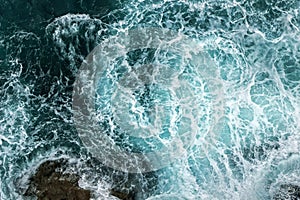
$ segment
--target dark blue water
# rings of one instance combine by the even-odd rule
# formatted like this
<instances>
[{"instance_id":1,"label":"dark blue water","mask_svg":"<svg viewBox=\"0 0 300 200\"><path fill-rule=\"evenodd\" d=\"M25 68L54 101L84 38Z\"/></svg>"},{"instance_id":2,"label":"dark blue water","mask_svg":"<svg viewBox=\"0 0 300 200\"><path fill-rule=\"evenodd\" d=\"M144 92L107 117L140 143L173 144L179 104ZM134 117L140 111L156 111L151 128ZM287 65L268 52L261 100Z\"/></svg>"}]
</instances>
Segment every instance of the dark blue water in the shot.
<instances>
[{"instance_id":1,"label":"dark blue water","mask_svg":"<svg viewBox=\"0 0 300 200\"><path fill-rule=\"evenodd\" d=\"M282 185L295 185L300 187L300 122L300 2L296 0L280 1L265 0L207 1L157 1L151 0L129 1L75 1L0 0L0 200L23 199L22 193L26 188L28 178L42 161L64 157L69 159L72 164L68 170L81 174L80 186L92 191L93 199L114 199L109 194L109 188L115 187L135 192L138 199L272 199L279 193ZM159 151L158 159L150 160L154 164L145 173L127 174L123 165L114 168L109 161L110 149L100 146L97 156L83 140L74 117L74 87L82 68L82 63L95 47L111 39L115 46L126 43L126 31L146 29L151 27L160 30L171 30L178 46L160 47L146 46L140 51L132 51L128 53L104 54L111 64L99 78L97 113L100 118L98 122L102 134L94 136L110 138L112 143L125 152L145 154L152 151ZM161 161L161 152L174 146L173 138L183 143L180 156L169 155L170 161ZM133 169L143 171L140 165L129 162ZM101 53L112 52L104 49ZM139 40L134 38L131 44ZM188 56L184 52L193 52ZM183 41L182 35L188 39Z\"/></svg>"}]
</instances>

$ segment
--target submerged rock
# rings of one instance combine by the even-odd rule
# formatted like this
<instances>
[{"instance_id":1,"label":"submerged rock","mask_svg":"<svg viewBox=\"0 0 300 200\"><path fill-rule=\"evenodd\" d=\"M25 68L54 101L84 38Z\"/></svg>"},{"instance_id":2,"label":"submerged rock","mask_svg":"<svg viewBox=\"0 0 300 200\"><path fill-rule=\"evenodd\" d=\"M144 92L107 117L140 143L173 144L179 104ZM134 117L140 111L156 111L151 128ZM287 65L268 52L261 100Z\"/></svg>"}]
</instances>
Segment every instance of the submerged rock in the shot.
<instances>
[{"instance_id":1,"label":"submerged rock","mask_svg":"<svg viewBox=\"0 0 300 200\"><path fill-rule=\"evenodd\" d=\"M110 193L112 195L119 198L119 199L124 200L134 200L134 195L129 193L120 192L115 190L111 190Z\"/></svg>"},{"instance_id":2,"label":"submerged rock","mask_svg":"<svg viewBox=\"0 0 300 200\"><path fill-rule=\"evenodd\" d=\"M29 186L24 195L25 196L36 196L38 200L89 200L91 197L91 191L80 188L78 182L80 177L76 174L63 173L66 169L67 164L67 160L61 159L58 160L46 161L39 166L36 171L32 176L29 181ZM109 190L110 195L114 196L121 200L134 200L134 194L132 193L121 191L116 188Z\"/></svg>"},{"instance_id":3,"label":"submerged rock","mask_svg":"<svg viewBox=\"0 0 300 200\"><path fill-rule=\"evenodd\" d=\"M31 196L35 195L39 200L89 200L91 196L90 191L80 188L78 184L79 179L79 175L69 174L63 174L63 168L65 163L66 165L66 160L57 160L55 161L47 161L41 164L34 175L30 179L30 184L28 189L25 194L25 196Z\"/></svg>"}]
</instances>

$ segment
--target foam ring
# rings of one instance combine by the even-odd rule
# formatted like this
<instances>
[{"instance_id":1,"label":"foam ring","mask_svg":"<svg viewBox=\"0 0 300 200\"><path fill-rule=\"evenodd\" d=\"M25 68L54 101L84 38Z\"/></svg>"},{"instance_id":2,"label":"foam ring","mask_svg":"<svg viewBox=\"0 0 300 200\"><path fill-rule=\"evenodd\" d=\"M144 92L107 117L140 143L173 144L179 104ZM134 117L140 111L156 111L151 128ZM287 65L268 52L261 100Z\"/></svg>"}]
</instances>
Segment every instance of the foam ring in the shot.
<instances>
[{"instance_id":1,"label":"foam ring","mask_svg":"<svg viewBox=\"0 0 300 200\"><path fill-rule=\"evenodd\" d=\"M193 40L182 34L168 29L150 28L142 28L127 31L116 36L112 36L101 43L90 53L82 64L74 85L73 98L73 105L74 121L79 135L86 148L104 164L109 167L122 171L133 173L137 173L153 171L160 169L167 166L185 154L187 149L193 142L198 129L199 118L197 109L192 111L189 105L182 103L180 106L182 115L181 118L194 118L189 121L188 137L183 140L179 138L174 138L169 145L164 146L157 151L142 153L129 152L121 148L106 134L100 134L104 131L99 125L99 116L96 111L95 103L96 92L98 87L98 82L108 71L112 70L111 61L124 56L129 52L140 49L148 48L166 50L173 52L180 53L185 58L189 58L191 64L197 66L197 63L203 63L202 68L198 66L196 71L197 77L207 78L209 90L214 91L216 102L214 112L214 117L216 121L223 112L222 100L223 92L222 86L216 79L216 67L211 59L203 51L203 45ZM187 90L192 85L189 81L182 79L176 85L178 90ZM125 85L126 76L119 82ZM114 110L118 110L117 104L111 104L115 106ZM176 99L181 99L180 94ZM195 100L195 105L197 104L197 100ZM191 113L196 113L196 116Z\"/></svg>"}]
</instances>

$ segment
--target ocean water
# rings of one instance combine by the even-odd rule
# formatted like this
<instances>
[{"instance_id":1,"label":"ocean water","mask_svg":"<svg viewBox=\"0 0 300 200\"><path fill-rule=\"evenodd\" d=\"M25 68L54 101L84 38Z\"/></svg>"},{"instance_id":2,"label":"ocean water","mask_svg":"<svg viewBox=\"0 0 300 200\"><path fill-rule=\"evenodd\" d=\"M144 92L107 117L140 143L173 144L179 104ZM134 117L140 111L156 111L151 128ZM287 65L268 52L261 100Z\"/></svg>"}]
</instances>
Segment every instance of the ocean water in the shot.
<instances>
[{"instance_id":1,"label":"ocean water","mask_svg":"<svg viewBox=\"0 0 300 200\"><path fill-rule=\"evenodd\" d=\"M28 179L41 162L62 158L69 159L68 172L80 174L80 186L92 191L93 199L117 199L108 193L111 188L121 191L134 193L136 199L200 199L247 199L251 200L286 199L297 199L291 190L300 186L300 2L296 0L221 0L197 0L185 1L181 0L73 1L0 0L0 200L26 199L22 194L27 189Z\"/></svg>"}]
</instances>

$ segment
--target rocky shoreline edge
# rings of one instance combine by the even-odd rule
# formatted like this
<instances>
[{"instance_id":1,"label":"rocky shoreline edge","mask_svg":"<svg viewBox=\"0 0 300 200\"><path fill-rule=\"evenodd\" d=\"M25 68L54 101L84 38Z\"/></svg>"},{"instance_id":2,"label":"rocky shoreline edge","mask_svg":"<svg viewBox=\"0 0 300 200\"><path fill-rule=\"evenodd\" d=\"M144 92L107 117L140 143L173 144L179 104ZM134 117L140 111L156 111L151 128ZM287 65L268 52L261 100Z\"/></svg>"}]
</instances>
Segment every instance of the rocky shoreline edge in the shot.
<instances>
[{"instance_id":1,"label":"rocky shoreline edge","mask_svg":"<svg viewBox=\"0 0 300 200\"><path fill-rule=\"evenodd\" d=\"M57 160L51 160L43 162L37 169L33 175L29 179L29 184L27 189L23 195L26 197L35 197L39 200L90 200L92 197L92 192L88 190L84 189L80 187L78 182L80 178L79 175L75 174L65 173L67 162L67 160L63 159ZM121 200L134 200L134 195L112 189L108 192L113 196Z\"/></svg>"}]
</instances>

